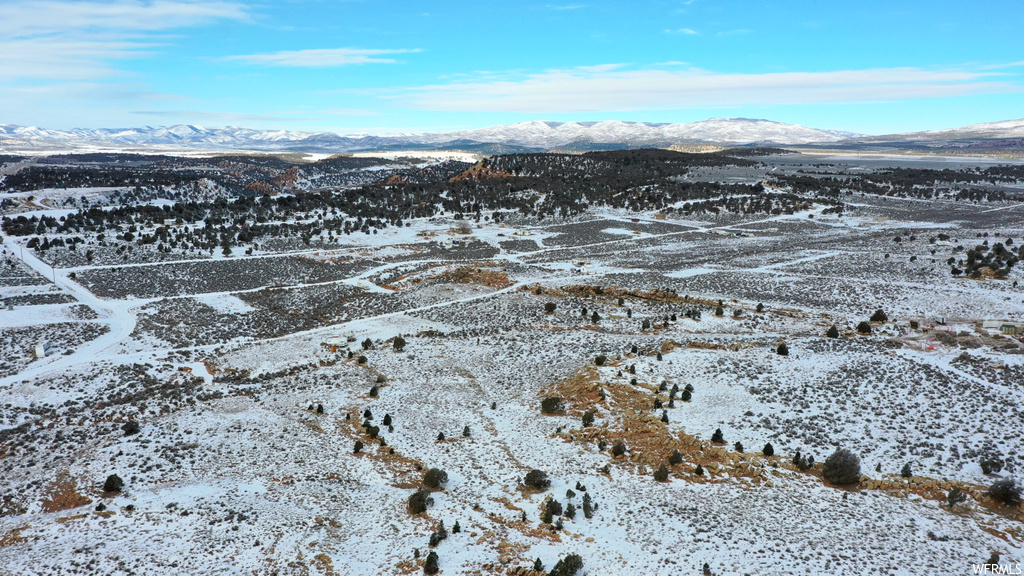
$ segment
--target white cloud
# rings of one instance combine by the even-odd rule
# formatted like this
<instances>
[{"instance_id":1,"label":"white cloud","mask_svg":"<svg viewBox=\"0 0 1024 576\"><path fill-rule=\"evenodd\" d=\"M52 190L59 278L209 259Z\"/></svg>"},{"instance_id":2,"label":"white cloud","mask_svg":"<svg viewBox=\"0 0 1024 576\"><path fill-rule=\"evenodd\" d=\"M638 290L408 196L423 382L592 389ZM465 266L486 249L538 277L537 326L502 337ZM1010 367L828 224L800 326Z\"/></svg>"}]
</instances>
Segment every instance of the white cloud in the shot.
<instances>
[{"instance_id":1,"label":"white cloud","mask_svg":"<svg viewBox=\"0 0 1024 576\"><path fill-rule=\"evenodd\" d=\"M666 29L664 32L668 34L674 34L695 35L699 33L691 28L680 28L678 29Z\"/></svg>"},{"instance_id":2,"label":"white cloud","mask_svg":"<svg viewBox=\"0 0 1024 576\"><path fill-rule=\"evenodd\" d=\"M1019 85L994 79L1005 75L977 70L925 70L917 68L890 68L820 72L792 72L753 74L719 73L698 69L660 69L624 70L615 65L561 70L551 70L514 80L482 80L411 88L391 97L415 108L430 110L457 110L541 113L648 110L714 106L779 105L819 102L892 100L1022 91Z\"/></svg>"},{"instance_id":3,"label":"white cloud","mask_svg":"<svg viewBox=\"0 0 1024 576\"><path fill-rule=\"evenodd\" d=\"M273 53L230 56L221 59L225 61L235 61L249 64L279 66L302 67L325 67L373 63L396 63L397 60L390 58L380 58L385 55L420 52L420 49L373 49L337 48L335 49L312 49L292 51L282 51Z\"/></svg>"},{"instance_id":4,"label":"white cloud","mask_svg":"<svg viewBox=\"0 0 1024 576\"><path fill-rule=\"evenodd\" d=\"M0 80L35 79L73 80L96 79L120 74L112 62L122 59L144 57L159 46L164 39L152 37L157 32L227 20L247 20L248 16L245 6L236 2L175 0L117 0L105 2L85 1L31 0L23 2L0 4Z\"/></svg>"}]
</instances>

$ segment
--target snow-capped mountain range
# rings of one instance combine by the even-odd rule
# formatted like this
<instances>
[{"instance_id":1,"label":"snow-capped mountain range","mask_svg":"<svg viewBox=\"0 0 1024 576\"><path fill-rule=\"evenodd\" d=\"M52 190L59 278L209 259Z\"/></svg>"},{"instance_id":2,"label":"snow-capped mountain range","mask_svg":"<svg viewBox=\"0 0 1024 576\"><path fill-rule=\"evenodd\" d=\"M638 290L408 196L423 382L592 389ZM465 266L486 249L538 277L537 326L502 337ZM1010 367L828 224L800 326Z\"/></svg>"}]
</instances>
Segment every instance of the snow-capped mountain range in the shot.
<instances>
[{"instance_id":1,"label":"snow-capped mountain range","mask_svg":"<svg viewBox=\"0 0 1024 576\"><path fill-rule=\"evenodd\" d=\"M1024 119L980 124L955 129L884 136L868 136L847 132L824 130L766 120L739 118L714 118L695 123L651 123L618 121L572 122L533 121L477 129L435 133L376 135L341 135L330 132L309 132L278 130L259 130L235 127L209 128L193 125L120 129L81 129L59 130L0 124L0 150L100 147L153 148L176 148L210 150L246 150L336 152L397 149L446 148L499 151L615 148L685 144L756 145L796 145L847 142L892 142L992 138L1024 138Z\"/></svg>"},{"instance_id":2,"label":"snow-capped mountain range","mask_svg":"<svg viewBox=\"0 0 1024 576\"><path fill-rule=\"evenodd\" d=\"M9 149L20 146L42 147L55 145L162 146L208 149L312 150L350 151L402 147L455 147L487 144L519 148L545 150L561 148L656 146L690 143L710 143L736 145L753 144L787 145L837 141L857 135L849 133L822 130L770 121L739 118L716 118L700 122L680 124L663 124L616 121L588 122L564 122L532 121L509 125L440 133L376 135L341 135L329 132L309 132L278 130L258 130L234 127L209 128L193 125L181 125L153 128L56 130L0 124L0 147Z\"/></svg>"}]
</instances>

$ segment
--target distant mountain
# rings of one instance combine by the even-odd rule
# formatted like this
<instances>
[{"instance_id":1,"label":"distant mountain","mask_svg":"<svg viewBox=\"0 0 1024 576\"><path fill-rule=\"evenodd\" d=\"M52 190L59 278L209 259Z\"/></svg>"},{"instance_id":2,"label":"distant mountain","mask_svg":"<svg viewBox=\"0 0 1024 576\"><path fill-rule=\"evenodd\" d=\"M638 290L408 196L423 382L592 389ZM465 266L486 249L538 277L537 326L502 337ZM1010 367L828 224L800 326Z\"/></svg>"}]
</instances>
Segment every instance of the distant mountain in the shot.
<instances>
[{"instance_id":1,"label":"distant mountain","mask_svg":"<svg viewBox=\"0 0 1024 576\"><path fill-rule=\"evenodd\" d=\"M429 148L473 150L488 153L574 149L578 150L662 146L697 143L732 145L786 145L834 142L859 135L762 120L739 118L715 118L700 122L677 124L612 121L592 122L558 122L536 121L470 130L435 133L376 136L370 135L341 135L329 132L272 131L230 127L213 129L192 125L119 129L84 129L56 130L0 124L0 150L99 147L162 147L219 150L245 150L335 152Z\"/></svg>"},{"instance_id":2,"label":"distant mountain","mask_svg":"<svg viewBox=\"0 0 1024 576\"><path fill-rule=\"evenodd\" d=\"M1020 119L976 124L950 129L907 133L862 137L857 139L866 142L900 142L923 141L955 141L1001 139L1019 139L1024 138L1024 118Z\"/></svg>"}]
</instances>

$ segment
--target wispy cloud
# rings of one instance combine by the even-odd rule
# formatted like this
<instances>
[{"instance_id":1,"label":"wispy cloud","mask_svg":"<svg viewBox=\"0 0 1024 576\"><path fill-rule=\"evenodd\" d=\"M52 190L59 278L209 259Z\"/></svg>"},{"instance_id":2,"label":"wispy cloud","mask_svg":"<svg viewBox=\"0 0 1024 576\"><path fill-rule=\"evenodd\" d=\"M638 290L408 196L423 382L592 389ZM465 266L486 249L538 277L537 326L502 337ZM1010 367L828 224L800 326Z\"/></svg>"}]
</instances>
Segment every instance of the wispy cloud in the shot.
<instances>
[{"instance_id":1,"label":"wispy cloud","mask_svg":"<svg viewBox=\"0 0 1024 576\"><path fill-rule=\"evenodd\" d=\"M176 0L117 0L105 2L58 0L31 0L23 2L0 4L0 80L33 79L77 80L102 78L119 74L114 61L146 56L168 39L153 36L158 32L228 20L249 20L246 6L236 2Z\"/></svg>"},{"instance_id":2,"label":"wispy cloud","mask_svg":"<svg viewBox=\"0 0 1024 576\"><path fill-rule=\"evenodd\" d=\"M957 96L972 94L1022 92L1022 87L1008 81L1004 74L976 69L927 70L916 68L886 68L821 72L792 72L753 74L721 73L699 69L622 69L619 64L562 70L551 70L512 80L480 80L409 88L391 97L406 105L425 110L458 110L545 113L682 109L691 107L802 104L816 102L893 100Z\"/></svg>"},{"instance_id":3,"label":"wispy cloud","mask_svg":"<svg viewBox=\"0 0 1024 576\"><path fill-rule=\"evenodd\" d=\"M420 52L420 49L376 49L337 48L333 49L312 49L261 54L228 56L220 59L224 61L235 61L248 64L259 65L298 67L328 67L358 64L379 63L394 63L399 62L392 58L381 58L382 55L413 53Z\"/></svg>"},{"instance_id":4,"label":"wispy cloud","mask_svg":"<svg viewBox=\"0 0 1024 576\"><path fill-rule=\"evenodd\" d=\"M678 29L665 29L664 33L670 34L674 34L695 35L699 33L691 28L680 28Z\"/></svg>"}]
</instances>

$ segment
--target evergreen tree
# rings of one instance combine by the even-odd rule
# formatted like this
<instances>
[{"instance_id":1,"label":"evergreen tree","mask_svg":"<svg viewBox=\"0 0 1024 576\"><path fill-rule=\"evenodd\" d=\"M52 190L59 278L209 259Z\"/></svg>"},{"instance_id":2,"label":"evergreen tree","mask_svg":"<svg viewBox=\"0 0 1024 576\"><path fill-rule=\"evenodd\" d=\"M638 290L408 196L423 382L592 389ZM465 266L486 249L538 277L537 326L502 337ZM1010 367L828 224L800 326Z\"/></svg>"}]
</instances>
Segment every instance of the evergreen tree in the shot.
<instances>
[{"instance_id":1,"label":"evergreen tree","mask_svg":"<svg viewBox=\"0 0 1024 576\"><path fill-rule=\"evenodd\" d=\"M582 557L576 554L570 554L559 560L548 574L548 576L575 576L582 569L584 564Z\"/></svg>"},{"instance_id":2,"label":"evergreen tree","mask_svg":"<svg viewBox=\"0 0 1024 576\"><path fill-rule=\"evenodd\" d=\"M594 423L595 415L595 411L592 409L585 412L582 418L582 425L585 427L589 427Z\"/></svg>"},{"instance_id":3,"label":"evergreen tree","mask_svg":"<svg viewBox=\"0 0 1024 576\"><path fill-rule=\"evenodd\" d=\"M392 418L389 413L386 413L382 421L382 424L386 426L390 426L392 423Z\"/></svg>"},{"instance_id":4,"label":"evergreen tree","mask_svg":"<svg viewBox=\"0 0 1024 576\"><path fill-rule=\"evenodd\" d=\"M756 307L756 311L759 313L763 312L765 308L763 304L764 303L758 303Z\"/></svg>"},{"instance_id":5,"label":"evergreen tree","mask_svg":"<svg viewBox=\"0 0 1024 576\"><path fill-rule=\"evenodd\" d=\"M860 473L860 460L858 456L846 448L839 448L831 455L826 460L822 469L822 474L825 479L834 484L840 485L847 484L852 484L859 481Z\"/></svg>"},{"instance_id":6,"label":"evergreen tree","mask_svg":"<svg viewBox=\"0 0 1024 576\"><path fill-rule=\"evenodd\" d=\"M669 423L669 418L667 414L667 411L663 410L661 417L661 421L666 424Z\"/></svg>"},{"instance_id":7,"label":"evergreen tree","mask_svg":"<svg viewBox=\"0 0 1024 576\"><path fill-rule=\"evenodd\" d=\"M688 389L684 389L681 398L683 401L687 402L691 401L692 397L691 391Z\"/></svg>"},{"instance_id":8,"label":"evergreen tree","mask_svg":"<svg viewBox=\"0 0 1024 576\"><path fill-rule=\"evenodd\" d=\"M669 476L669 472L667 468L663 462L654 474L654 479L660 482L664 482L668 481Z\"/></svg>"},{"instance_id":9,"label":"evergreen tree","mask_svg":"<svg viewBox=\"0 0 1024 576\"><path fill-rule=\"evenodd\" d=\"M437 468L431 468L424 474L423 481L424 485L435 489L439 488L448 481L448 475L444 470Z\"/></svg>"},{"instance_id":10,"label":"evergreen tree","mask_svg":"<svg viewBox=\"0 0 1024 576\"><path fill-rule=\"evenodd\" d=\"M424 488L420 488L409 497L408 502L409 511L413 514L421 513L426 511L428 506L433 504L434 501L429 490Z\"/></svg>"},{"instance_id":11,"label":"evergreen tree","mask_svg":"<svg viewBox=\"0 0 1024 576\"><path fill-rule=\"evenodd\" d=\"M872 330L870 325L867 321L863 321L858 324L857 328L857 332L863 334L870 334Z\"/></svg>"},{"instance_id":12,"label":"evergreen tree","mask_svg":"<svg viewBox=\"0 0 1024 576\"><path fill-rule=\"evenodd\" d=\"M613 455L617 457L623 455L626 451L626 447L623 441L619 439L613 446L611 451Z\"/></svg>"},{"instance_id":13,"label":"evergreen tree","mask_svg":"<svg viewBox=\"0 0 1024 576\"><path fill-rule=\"evenodd\" d=\"M317 405L316 412L319 414L324 414L324 409L322 404L318 403Z\"/></svg>"},{"instance_id":14,"label":"evergreen tree","mask_svg":"<svg viewBox=\"0 0 1024 576\"><path fill-rule=\"evenodd\" d=\"M682 463L683 459L682 455L678 449L674 449L672 454L669 459L669 463L672 465L677 465Z\"/></svg>"},{"instance_id":15,"label":"evergreen tree","mask_svg":"<svg viewBox=\"0 0 1024 576\"><path fill-rule=\"evenodd\" d=\"M702 465L698 463L694 471L695 474L699 476L703 476L704 472Z\"/></svg>"},{"instance_id":16,"label":"evergreen tree","mask_svg":"<svg viewBox=\"0 0 1024 576\"><path fill-rule=\"evenodd\" d=\"M908 478L912 477L912 469L910 464L908 461L903 467L901 471L901 477Z\"/></svg>"},{"instance_id":17,"label":"evergreen tree","mask_svg":"<svg viewBox=\"0 0 1024 576\"><path fill-rule=\"evenodd\" d=\"M467 424L463 429L462 436L465 437L470 437L471 435L470 428Z\"/></svg>"},{"instance_id":18,"label":"evergreen tree","mask_svg":"<svg viewBox=\"0 0 1024 576\"><path fill-rule=\"evenodd\" d=\"M544 567L543 563L539 557L534 562L533 570L537 572L542 572Z\"/></svg>"},{"instance_id":19,"label":"evergreen tree","mask_svg":"<svg viewBox=\"0 0 1024 576\"><path fill-rule=\"evenodd\" d=\"M720 304L717 308L716 306L715 315L718 316L724 316L724 309Z\"/></svg>"},{"instance_id":20,"label":"evergreen tree","mask_svg":"<svg viewBox=\"0 0 1024 576\"><path fill-rule=\"evenodd\" d=\"M777 350L777 354L779 355L786 356L789 354L789 350L787 345L785 343L781 343L778 347Z\"/></svg>"},{"instance_id":21,"label":"evergreen tree","mask_svg":"<svg viewBox=\"0 0 1024 576\"><path fill-rule=\"evenodd\" d=\"M838 338L840 335L839 331L836 325L832 325L826 333L826 336L830 338Z\"/></svg>"},{"instance_id":22,"label":"evergreen tree","mask_svg":"<svg viewBox=\"0 0 1024 576\"><path fill-rule=\"evenodd\" d=\"M743 444L741 442L737 441L734 445L734 449L738 452L742 453L744 450Z\"/></svg>"},{"instance_id":23,"label":"evergreen tree","mask_svg":"<svg viewBox=\"0 0 1024 576\"><path fill-rule=\"evenodd\" d=\"M875 313L871 316L870 321L875 322L887 322L888 318L884 311L879 309L874 312Z\"/></svg>"},{"instance_id":24,"label":"evergreen tree","mask_svg":"<svg viewBox=\"0 0 1024 576\"><path fill-rule=\"evenodd\" d=\"M435 551L431 551L428 555L424 567L424 573L430 575L439 573L438 557Z\"/></svg>"},{"instance_id":25,"label":"evergreen tree","mask_svg":"<svg viewBox=\"0 0 1024 576\"><path fill-rule=\"evenodd\" d=\"M533 469L527 473L524 479L524 484L527 486L538 489L547 489L552 484L547 474L541 470Z\"/></svg>"},{"instance_id":26,"label":"evergreen tree","mask_svg":"<svg viewBox=\"0 0 1024 576\"><path fill-rule=\"evenodd\" d=\"M361 452L364 446L363 442L359 441L361 440L356 440L354 445L354 449L353 453L357 453Z\"/></svg>"},{"instance_id":27,"label":"evergreen tree","mask_svg":"<svg viewBox=\"0 0 1024 576\"><path fill-rule=\"evenodd\" d=\"M400 335L395 337L393 341L393 349L399 352L403 351L406 344L406 340Z\"/></svg>"},{"instance_id":28,"label":"evergreen tree","mask_svg":"<svg viewBox=\"0 0 1024 576\"><path fill-rule=\"evenodd\" d=\"M121 492L124 486L124 481L116 474L111 474L106 479L103 486L103 492Z\"/></svg>"},{"instance_id":29,"label":"evergreen tree","mask_svg":"<svg viewBox=\"0 0 1024 576\"><path fill-rule=\"evenodd\" d=\"M774 449L770 442L769 441L764 447L762 451L763 455L766 456L773 456L774 454Z\"/></svg>"},{"instance_id":30,"label":"evergreen tree","mask_svg":"<svg viewBox=\"0 0 1024 576\"><path fill-rule=\"evenodd\" d=\"M720 428L716 428L716 429L711 438L712 442L717 443L725 443L724 436Z\"/></svg>"},{"instance_id":31,"label":"evergreen tree","mask_svg":"<svg viewBox=\"0 0 1024 576\"><path fill-rule=\"evenodd\" d=\"M375 385L371 387L369 394L370 397L378 397L379 393L379 387Z\"/></svg>"},{"instance_id":32,"label":"evergreen tree","mask_svg":"<svg viewBox=\"0 0 1024 576\"><path fill-rule=\"evenodd\" d=\"M949 508L952 509L956 506L966 502L968 496L962 492L959 487L955 486L948 491L946 498L946 502Z\"/></svg>"},{"instance_id":33,"label":"evergreen tree","mask_svg":"<svg viewBox=\"0 0 1024 576\"><path fill-rule=\"evenodd\" d=\"M441 442L446 440L446 438L443 432L439 432L438 437L437 435L436 441Z\"/></svg>"},{"instance_id":34,"label":"evergreen tree","mask_svg":"<svg viewBox=\"0 0 1024 576\"><path fill-rule=\"evenodd\" d=\"M553 314L558 306L553 302L549 302L544 305L544 309L545 313L549 314Z\"/></svg>"}]
</instances>

